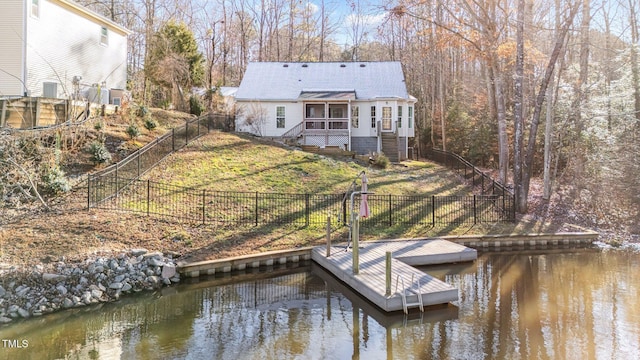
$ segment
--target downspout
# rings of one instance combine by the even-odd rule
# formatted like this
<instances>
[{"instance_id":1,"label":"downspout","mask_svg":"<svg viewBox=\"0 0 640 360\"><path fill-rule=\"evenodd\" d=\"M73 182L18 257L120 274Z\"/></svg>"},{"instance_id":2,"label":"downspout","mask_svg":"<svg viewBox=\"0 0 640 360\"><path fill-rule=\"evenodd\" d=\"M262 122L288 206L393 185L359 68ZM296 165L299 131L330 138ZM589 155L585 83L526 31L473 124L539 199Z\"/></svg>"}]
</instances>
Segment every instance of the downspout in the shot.
<instances>
[{"instance_id":1,"label":"downspout","mask_svg":"<svg viewBox=\"0 0 640 360\"><path fill-rule=\"evenodd\" d=\"M352 118L351 105L351 99L348 99L348 148L345 150L350 151L351 151L352 145L352 138L351 140L352 134L352 121L351 116Z\"/></svg>"},{"instance_id":2,"label":"downspout","mask_svg":"<svg viewBox=\"0 0 640 360\"><path fill-rule=\"evenodd\" d=\"M28 96L28 90L26 85L27 77L27 42L28 38L27 29L28 29L27 24L29 18L29 14L28 10L31 3L25 0L23 10L23 26L22 49L22 59L21 63L22 69L22 76L23 96L26 97Z\"/></svg>"}]
</instances>

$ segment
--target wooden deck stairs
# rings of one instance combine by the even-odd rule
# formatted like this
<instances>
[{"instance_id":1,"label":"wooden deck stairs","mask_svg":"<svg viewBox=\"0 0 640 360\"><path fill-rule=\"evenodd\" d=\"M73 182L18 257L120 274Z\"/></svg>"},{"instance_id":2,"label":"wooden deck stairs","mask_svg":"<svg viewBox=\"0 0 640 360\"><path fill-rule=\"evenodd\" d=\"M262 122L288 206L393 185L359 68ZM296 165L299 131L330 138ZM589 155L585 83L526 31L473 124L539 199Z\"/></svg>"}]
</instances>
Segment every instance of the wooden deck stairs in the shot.
<instances>
[{"instance_id":1,"label":"wooden deck stairs","mask_svg":"<svg viewBox=\"0 0 640 360\"><path fill-rule=\"evenodd\" d=\"M395 133L382 133L382 153L388 158L391 163L397 163L401 160L399 158L398 141Z\"/></svg>"}]
</instances>

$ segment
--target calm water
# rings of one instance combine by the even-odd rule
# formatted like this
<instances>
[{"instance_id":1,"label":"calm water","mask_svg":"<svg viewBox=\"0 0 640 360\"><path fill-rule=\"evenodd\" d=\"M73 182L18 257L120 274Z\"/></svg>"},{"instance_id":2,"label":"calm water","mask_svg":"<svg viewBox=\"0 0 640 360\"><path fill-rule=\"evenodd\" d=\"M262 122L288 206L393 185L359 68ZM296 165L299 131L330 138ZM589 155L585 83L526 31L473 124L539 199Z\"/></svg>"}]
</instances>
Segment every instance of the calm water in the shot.
<instances>
[{"instance_id":1,"label":"calm water","mask_svg":"<svg viewBox=\"0 0 640 360\"><path fill-rule=\"evenodd\" d=\"M349 291L331 276L314 266L287 268L223 278L214 278L125 299L121 302L87 310L68 311L11 325L0 329L0 358L7 359L210 359L588 359L638 359L640 347L640 253L617 251L584 250L569 253L563 252L524 252L481 254L475 263L423 269L460 289L460 300L454 304L405 317L401 314L387 316ZM27 343L28 347L8 349L8 340L21 345Z\"/></svg>"}]
</instances>

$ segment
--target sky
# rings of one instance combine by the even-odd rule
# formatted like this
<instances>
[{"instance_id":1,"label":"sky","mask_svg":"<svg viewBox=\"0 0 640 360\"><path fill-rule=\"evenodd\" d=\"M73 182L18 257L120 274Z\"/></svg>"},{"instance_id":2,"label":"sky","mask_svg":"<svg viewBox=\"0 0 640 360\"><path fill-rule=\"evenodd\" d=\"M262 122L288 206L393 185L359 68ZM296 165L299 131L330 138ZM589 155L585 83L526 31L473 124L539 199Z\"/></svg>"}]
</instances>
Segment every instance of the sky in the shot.
<instances>
[{"instance_id":1,"label":"sky","mask_svg":"<svg viewBox=\"0 0 640 360\"><path fill-rule=\"evenodd\" d=\"M350 38L356 24L360 30L369 34L375 33L377 28L382 22L386 15L384 8L385 1L365 0L325 0L325 8L333 10L331 15L333 21L337 23L338 25L333 36L337 43L341 45L351 43ZM319 9L321 2L318 0L309 0L311 8Z\"/></svg>"}]
</instances>

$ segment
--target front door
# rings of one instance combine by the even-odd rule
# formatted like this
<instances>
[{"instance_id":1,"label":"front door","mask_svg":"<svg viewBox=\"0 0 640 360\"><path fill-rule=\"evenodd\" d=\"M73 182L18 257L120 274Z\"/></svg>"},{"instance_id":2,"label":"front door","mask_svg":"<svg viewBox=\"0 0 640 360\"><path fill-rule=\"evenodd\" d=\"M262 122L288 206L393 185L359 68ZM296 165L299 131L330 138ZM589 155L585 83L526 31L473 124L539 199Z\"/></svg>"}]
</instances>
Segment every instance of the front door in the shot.
<instances>
[{"instance_id":1,"label":"front door","mask_svg":"<svg viewBox=\"0 0 640 360\"><path fill-rule=\"evenodd\" d=\"M386 131L388 132L393 130L392 127L392 108L390 107L382 107L382 131Z\"/></svg>"}]
</instances>

